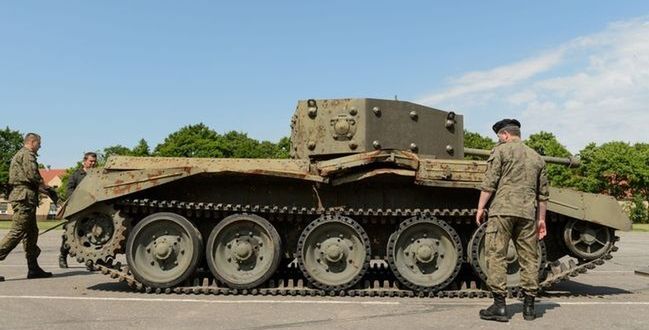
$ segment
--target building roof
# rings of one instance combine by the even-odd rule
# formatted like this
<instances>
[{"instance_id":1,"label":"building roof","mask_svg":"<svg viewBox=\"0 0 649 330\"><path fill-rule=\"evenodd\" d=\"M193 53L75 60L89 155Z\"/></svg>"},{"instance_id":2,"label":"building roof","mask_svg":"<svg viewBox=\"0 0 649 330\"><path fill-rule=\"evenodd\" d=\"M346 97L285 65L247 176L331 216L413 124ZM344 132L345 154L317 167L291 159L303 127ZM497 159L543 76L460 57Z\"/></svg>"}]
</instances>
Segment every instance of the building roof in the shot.
<instances>
[{"instance_id":1,"label":"building roof","mask_svg":"<svg viewBox=\"0 0 649 330\"><path fill-rule=\"evenodd\" d=\"M44 180L46 184L56 177L60 177L62 179L66 172L66 169L39 169L39 171Z\"/></svg>"}]
</instances>

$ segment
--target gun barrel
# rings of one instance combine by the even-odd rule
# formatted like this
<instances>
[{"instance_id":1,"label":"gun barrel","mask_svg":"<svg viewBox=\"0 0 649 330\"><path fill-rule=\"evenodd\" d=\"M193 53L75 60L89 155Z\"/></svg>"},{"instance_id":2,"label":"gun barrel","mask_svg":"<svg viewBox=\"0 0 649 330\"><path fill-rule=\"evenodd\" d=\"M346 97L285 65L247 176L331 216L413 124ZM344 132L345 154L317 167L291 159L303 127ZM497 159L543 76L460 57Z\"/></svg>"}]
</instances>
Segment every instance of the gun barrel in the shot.
<instances>
[{"instance_id":1,"label":"gun barrel","mask_svg":"<svg viewBox=\"0 0 649 330\"><path fill-rule=\"evenodd\" d=\"M541 156L543 160L547 163L565 165L569 167L576 167L580 165L579 160L573 157L561 157ZM492 151L489 150L470 148L464 148L464 155L470 155L488 157Z\"/></svg>"}]
</instances>

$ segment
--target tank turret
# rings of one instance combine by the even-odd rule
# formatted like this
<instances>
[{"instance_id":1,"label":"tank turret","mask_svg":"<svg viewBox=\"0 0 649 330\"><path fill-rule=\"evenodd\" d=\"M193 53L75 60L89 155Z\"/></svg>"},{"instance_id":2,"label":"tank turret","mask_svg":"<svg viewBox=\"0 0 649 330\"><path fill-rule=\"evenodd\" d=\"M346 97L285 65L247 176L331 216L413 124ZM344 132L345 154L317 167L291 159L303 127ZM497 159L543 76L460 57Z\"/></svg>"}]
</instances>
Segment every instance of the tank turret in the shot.
<instances>
[{"instance_id":1,"label":"tank turret","mask_svg":"<svg viewBox=\"0 0 649 330\"><path fill-rule=\"evenodd\" d=\"M433 155L438 159L463 159L463 117L457 114L403 101L398 101L363 98L361 99L303 100L299 102L291 123L292 130L291 139L292 148L291 152L292 158L305 159L324 159L382 149L394 149L410 151L422 155Z\"/></svg>"}]
</instances>

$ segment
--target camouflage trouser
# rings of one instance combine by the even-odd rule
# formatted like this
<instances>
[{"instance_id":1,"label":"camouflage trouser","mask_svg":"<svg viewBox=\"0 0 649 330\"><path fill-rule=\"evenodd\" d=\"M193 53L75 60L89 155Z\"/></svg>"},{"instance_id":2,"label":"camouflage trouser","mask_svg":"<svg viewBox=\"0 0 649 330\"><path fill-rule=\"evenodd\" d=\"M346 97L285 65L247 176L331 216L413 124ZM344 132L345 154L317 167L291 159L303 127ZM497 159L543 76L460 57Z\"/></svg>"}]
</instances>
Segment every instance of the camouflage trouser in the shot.
<instances>
[{"instance_id":1,"label":"camouflage trouser","mask_svg":"<svg viewBox=\"0 0 649 330\"><path fill-rule=\"evenodd\" d=\"M69 253L70 250L69 245L68 247L66 243L67 241L66 233L67 229L67 224L65 225L63 225L62 244L61 242L60 251L60 255L64 257L67 257Z\"/></svg>"},{"instance_id":2,"label":"camouflage trouser","mask_svg":"<svg viewBox=\"0 0 649 330\"><path fill-rule=\"evenodd\" d=\"M539 275L538 264L539 257L538 252L538 246L537 227L536 222L528 219L510 216L499 216L490 216L487 225L485 242L486 254L487 276L487 284L493 293L504 294L507 292L507 265L506 260L510 239L512 239L518 255L518 261L520 265L520 281L521 287L527 294L536 295L538 288L538 277Z\"/></svg>"},{"instance_id":3,"label":"camouflage trouser","mask_svg":"<svg viewBox=\"0 0 649 330\"><path fill-rule=\"evenodd\" d=\"M0 260L4 260L11 251L22 241L27 260L35 261L40 253L40 250L37 245L38 235L38 229L36 219L36 205L22 201L11 202L13 211L12 224L9 232L4 236L0 242Z\"/></svg>"}]
</instances>

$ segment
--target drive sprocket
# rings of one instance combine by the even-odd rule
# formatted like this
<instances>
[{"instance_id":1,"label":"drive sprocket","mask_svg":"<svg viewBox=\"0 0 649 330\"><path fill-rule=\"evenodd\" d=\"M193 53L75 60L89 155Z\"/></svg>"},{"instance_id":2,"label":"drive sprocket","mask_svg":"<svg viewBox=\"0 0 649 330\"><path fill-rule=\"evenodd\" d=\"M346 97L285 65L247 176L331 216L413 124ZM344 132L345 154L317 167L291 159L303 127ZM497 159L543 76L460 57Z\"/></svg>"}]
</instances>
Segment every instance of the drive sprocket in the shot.
<instances>
[{"instance_id":1,"label":"drive sprocket","mask_svg":"<svg viewBox=\"0 0 649 330\"><path fill-rule=\"evenodd\" d=\"M121 215L119 211L115 210L109 205L100 205L78 215L74 215L66 226L65 235L66 239L66 243L69 247L71 256L76 257L78 262L87 264L92 263L105 262L114 257L119 253L123 253L128 229L130 225L129 219Z\"/></svg>"}]
</instances>

